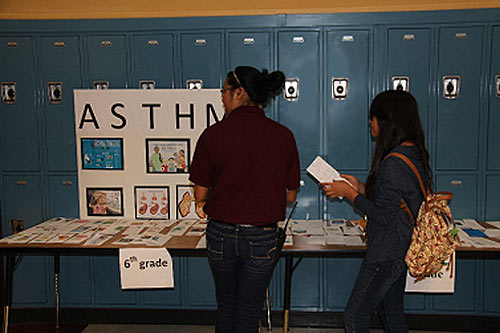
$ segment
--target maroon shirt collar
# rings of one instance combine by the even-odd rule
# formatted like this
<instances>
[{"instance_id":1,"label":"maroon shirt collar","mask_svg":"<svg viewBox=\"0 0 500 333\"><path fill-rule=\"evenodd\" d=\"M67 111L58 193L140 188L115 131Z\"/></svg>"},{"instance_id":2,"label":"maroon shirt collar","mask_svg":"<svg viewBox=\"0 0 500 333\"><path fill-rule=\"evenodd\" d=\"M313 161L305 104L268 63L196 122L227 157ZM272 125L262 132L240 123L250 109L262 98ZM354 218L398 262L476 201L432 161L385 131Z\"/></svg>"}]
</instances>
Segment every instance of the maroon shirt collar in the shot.
<instances>
[{"instance_id":1,"label":"maroon shirt collar","mask_svg":"<svg viewBox=\"0 0 500 333\"><path fill-rule=\"evenodd\" d=\"M250 113L258 115L265 115L264 111L261 107L257 106L241 106L235 109L230 112L228 117L230 117L236 114L246 114Z\"/></svg>"}]
</instances>

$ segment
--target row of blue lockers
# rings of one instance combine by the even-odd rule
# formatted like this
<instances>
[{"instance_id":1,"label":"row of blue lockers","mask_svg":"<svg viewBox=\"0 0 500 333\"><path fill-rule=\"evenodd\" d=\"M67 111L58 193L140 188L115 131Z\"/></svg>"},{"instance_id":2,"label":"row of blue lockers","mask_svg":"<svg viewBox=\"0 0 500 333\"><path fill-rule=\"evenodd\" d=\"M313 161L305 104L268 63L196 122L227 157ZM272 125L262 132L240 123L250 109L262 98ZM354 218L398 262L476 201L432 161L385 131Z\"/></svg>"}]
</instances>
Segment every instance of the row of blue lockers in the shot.
<instances>
[{"instance_id":1,"label":"row of blue lockers","mask_svg":"<svg viewBox=\"0 0 500 333\"><path fill-rule=\"evenodd\" d=\"M239 64L282 70L296 89L292 98L279 97L266 111L268 115L289 127L296 137L303 169L319 154L339 169L364 178L368 172L373 145L369 135L368 110L371 99L380 91L400 87L409 90L418 100L435 176L436 189L455 192L452 207L455 218L500 219L500 142L495 135L500 124L500 32L499 9L479 11L321 15L290 15L208 18L122 20L42 21L0 21L0 80L2 91L0 133L1 211L3 235L9 234L9 219L22 218L28 227L52 216L78 216L78 195L72 88L138 88L153 83L155 88L185 88L194 83L206 88L220 88L227 72ZM117 260L113 257L66 256L61 259L62 306L108 307L214 308L215 300L209 268L204 258L180 257L175 259L176 286L173 290L151 291L120 291ZM495 274L500 263L494 260L460 259L457 265L457 290L454 295L409 295L405 307L417 313L439 313L500 314L500 293ZM358 258L320 258L304 258L293 276L292 309L342 311L360 262ZM53 302L52 258L41 256L24 256L15 273L13 301L15 306L51 306ZM326 200L312 179L303 172L296 218L356 218L357 214L347 202ZM281 307L284 267L279 264L271 284L271 297L274 307Z\"/></svg>"}]
</instances>

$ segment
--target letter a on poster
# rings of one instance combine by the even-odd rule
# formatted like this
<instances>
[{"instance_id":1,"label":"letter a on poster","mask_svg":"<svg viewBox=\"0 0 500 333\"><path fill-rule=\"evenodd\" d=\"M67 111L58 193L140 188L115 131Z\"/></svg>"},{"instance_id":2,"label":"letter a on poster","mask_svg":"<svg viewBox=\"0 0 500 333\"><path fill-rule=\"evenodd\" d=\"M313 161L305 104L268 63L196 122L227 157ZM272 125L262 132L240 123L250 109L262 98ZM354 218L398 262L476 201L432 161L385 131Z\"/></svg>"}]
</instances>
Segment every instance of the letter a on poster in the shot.
<instances>
[{"instance_id":1,"label":"letter a on poster","mask_svg":"<svg viewBox=\"0 0 500 333\"><path fill-rule=\"evenodd\" d=\"M121 289L143 289L166 288L174 288L173 269L173 264L171 256L166 248L122 248L119 253L121 284Z\"/></svg>"}]
</instances>

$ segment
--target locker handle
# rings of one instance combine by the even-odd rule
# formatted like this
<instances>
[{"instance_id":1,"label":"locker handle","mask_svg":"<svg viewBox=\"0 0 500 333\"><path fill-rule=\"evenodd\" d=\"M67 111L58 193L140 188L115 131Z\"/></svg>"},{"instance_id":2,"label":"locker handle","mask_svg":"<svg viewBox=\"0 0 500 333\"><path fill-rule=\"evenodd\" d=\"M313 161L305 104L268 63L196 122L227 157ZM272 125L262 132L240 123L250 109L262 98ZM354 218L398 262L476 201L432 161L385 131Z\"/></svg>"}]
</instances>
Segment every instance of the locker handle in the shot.
<instances>
[{"instance_id":1,"label":"locker handle","mask_svg":"<svg viewBox=\"0 0 500 333\"><path fill-rule=\"evenodd\" d=\"M60 183L62 183L62 185L67 186L71 186L72 184L73 183L69 180L64 180Z\"/></svg>"},{"instance_id":2,"label":"locker handle","mask_svg":"<svg viewBox=\"0 0 500 333\"><path fill-rule=\"evenodd\" d=\"M17 185L20 186L25 186L27 185L27 181L25 180L19 180L18 182L17 180Z\"/></svg>"},{"instance_id":3,"label":"locker handle","mask_svg":"<svg viewBox=\"0 0 500 333\"><path fill-rule=\"evenodd\" d=\"M449 183L451 183L451 185L457 186L462 185L462 181L460 180L453 180Z\"/></svg>"}]
</instances>

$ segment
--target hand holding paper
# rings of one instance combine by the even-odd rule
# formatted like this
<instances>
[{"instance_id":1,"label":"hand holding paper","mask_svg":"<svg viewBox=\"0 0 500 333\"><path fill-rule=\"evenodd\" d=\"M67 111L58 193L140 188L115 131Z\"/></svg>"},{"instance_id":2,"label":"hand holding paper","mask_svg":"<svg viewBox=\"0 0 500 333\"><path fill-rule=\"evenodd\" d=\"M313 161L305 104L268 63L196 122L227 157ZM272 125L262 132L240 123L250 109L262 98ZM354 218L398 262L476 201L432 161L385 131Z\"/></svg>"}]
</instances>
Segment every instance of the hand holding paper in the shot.
<instances>
[{"instance_id":1,"label":"hand holding paper","mask_svg":"<svg viewBox=\"0 0 500 333\"><path fill-rule=\"evenodd\" d=\"M336 181L346 181L349 185L353 186L348 180L340 176L340 173L332 166L319 156L317 156L315 160L311 163L307 169L308 173L309 173L317 180L321 183Z\"/></svg>"}]
</instances>

